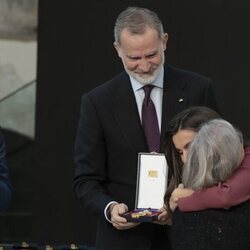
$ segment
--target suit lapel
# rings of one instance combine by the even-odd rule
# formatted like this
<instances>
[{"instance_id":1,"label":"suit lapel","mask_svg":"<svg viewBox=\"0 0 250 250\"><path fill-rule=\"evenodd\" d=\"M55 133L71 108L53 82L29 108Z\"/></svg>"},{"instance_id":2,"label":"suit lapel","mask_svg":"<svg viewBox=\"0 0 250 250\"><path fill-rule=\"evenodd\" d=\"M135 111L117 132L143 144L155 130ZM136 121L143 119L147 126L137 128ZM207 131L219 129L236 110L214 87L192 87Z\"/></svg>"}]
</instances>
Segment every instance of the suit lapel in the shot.
<instances>
[{"instance_id":1,"label":"suit lapel","mask_svg":"<svg viewBox=\"0 0 250 250\"><path fill-rule=\"evenodd\" d=\"M148 151L139 115L135 98L128 75L125 73L117 79L111 86L112 106L112 110L119 126L124 137L127 142L135 152L146 152ZM168 122L178 113L187 107L188 103L188 97L185 92L184 88L186 84L185 80L178 78L178 74L175 73L174 70L167 66L164 71L164 78L162 112L161 137L161 146L163 143L164 137ZM162 152L162 146L161 149Z\"/></svg>"},{"instance_id":2,"label":"suit lapel","mask_svg":"<svg viewBox=\"0 0 250 250\"><path fill-rule=\"evenodd\" d=\"M129 78L126 73L119 78L119 81L115 82L111 87L112 103L112 108L116 119L119 126L124 137L127 142L135 152L147 152L147 149L144 135L142 127L135 98Z\"/></svg>"}]
</instances>

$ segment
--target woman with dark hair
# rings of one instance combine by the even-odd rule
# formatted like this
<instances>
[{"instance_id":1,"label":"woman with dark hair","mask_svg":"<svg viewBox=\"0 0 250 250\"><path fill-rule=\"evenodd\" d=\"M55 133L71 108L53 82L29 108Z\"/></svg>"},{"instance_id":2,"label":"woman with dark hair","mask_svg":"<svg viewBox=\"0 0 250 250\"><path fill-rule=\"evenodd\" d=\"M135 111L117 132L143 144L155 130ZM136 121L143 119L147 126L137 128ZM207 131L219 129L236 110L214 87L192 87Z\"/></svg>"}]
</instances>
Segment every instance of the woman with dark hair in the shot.
<instances>
[{"instance_id":1,"label":"woman with dark hair","mask_svg":"<svg viewBox=\"0 0 250 250\"><path fill-rule=\"evenodd\" d=\"M185 162L188 152L189 145L202 125L203 124L213 119L221 118L219 114L210 108L199 106L189 108L181 112L173 118L169 124L165 134L165 141L164 145L166 158L169 168L169 185L165 195L165 203L169 213L171 213L170 207L168 207L170 199L176 203L181 211L198 211L210 208L227 208L242 203L250 198L250 147L245 146L245 156L239 168L228 180L215 186L197 191L186 189L181 188L182 178L183 162ZM240 183L237 181L240 179Z\"/></svg>"},{"instance_id":2,"label":"woman with dark hair","mask_svg":"<svg viewBox=\"0 0 250 250\"><path fill-rule=\"evenodd\" d=\"M214 119L202 125L200 129L195 136L189 147L188 153L183 167L182 180L184 186L197 191L225 182L237 170L240 163L243 159L244 153L241 134L227 121L220 119ZM246 250L250 249L250 200L228 209L209 209L198 212L182 212L178 210L174 212L173 223L171 229L171 240L173 250L216 249L237 249ZM241 183L242 180L236 178L235 182Z\"/></svg>"},{"instance_id":3,"label":"woman with dark hair","mask_svg":"<svg viewBox=\"0 0 250 250\"><path fill-rule=\"evenodd\" d=\"M171 228L171 239L173 246L173 250L204 249L249 249L250 239L250 225L249 216L250 202L246 202L250 197L250 147L245 147L245 156L242 144L237 142L235 138L240 138L238 133L234 132L234 137L225 129L218 129L218 123L214 127L220 132L216 134L216 129L209 134L204 132L206 125L210 120L217 121L220 116L214 111L204 107L194 107L183 111L174 118L170 124L166 133L165 150L167 161L169 166L170 180L170 184L165 196L165 202L169 213L179 206L173 215L173 224ZM177 187L184 181L188 188ZM198 141L197 133L203 139L202 143ZM193 212L186 213L181 211L198 211L203 210L205 211ZM231 140L225 140L228 134ZM221 177L219 178L214 178L213 174ZM235 206L229 209L222 209ZM234 234L238 232L237 237ZM220 133L223 131L227 133ZM241 203L241 205L234 206Z\"/></svg>"}]
</instances>

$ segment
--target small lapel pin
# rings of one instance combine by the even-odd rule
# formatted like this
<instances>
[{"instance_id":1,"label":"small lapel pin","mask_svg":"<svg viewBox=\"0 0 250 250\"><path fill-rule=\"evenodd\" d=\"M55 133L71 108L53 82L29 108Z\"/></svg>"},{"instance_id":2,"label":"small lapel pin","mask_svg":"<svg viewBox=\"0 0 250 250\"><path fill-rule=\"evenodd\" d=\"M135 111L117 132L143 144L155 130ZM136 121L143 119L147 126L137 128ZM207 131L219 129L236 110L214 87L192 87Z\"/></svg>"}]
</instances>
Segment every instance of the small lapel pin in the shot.
<instances>
[{"instance_id":1,"label":"small lapel pin","mask_svg":"<svg viewBox=\"0 0 250 250\"><path fill-rule=\"evenodd\" d=\"M177 101L181 102L185 101L181 98Z\"/></svg>"}]
</instances>

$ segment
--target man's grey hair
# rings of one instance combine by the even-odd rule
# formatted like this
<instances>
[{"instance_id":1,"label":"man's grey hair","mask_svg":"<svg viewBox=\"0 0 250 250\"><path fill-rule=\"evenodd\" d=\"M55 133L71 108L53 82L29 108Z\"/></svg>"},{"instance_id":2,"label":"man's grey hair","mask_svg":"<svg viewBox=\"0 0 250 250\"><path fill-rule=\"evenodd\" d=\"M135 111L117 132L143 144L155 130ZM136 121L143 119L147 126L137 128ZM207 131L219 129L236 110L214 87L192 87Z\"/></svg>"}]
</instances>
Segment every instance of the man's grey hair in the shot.
<instances>
[{"instance_id":1,"label":"man's grey hair","mask_svg":"<svg viewBox=\"0 0 250 250\"><path fill-rule=\"evenodd\" d=\"M156 13L152 11L145 8L137 7L129 7L120 13L116 20L116 22L114 28L114 38L116 43L120 45L121 39L121 34L124 29L128 29L129 32L133 34L144 34L146 28L149 27L154 29L157 31L159 38L162 38L164 34L162 22L161 21Z\"/></svg>"},{"instance_id":2,"label":"man's grey hair","mask_svg":"<svg viewBox=\"0 0 250 250\"><path fill-rule=\"evenodd\" d=\"M228 179L235 169L239 166L242 159L243 140L241 132L237 130L228 122L222 119L215 119L203 124L194 139L190 145L188 152L187 160L183 167L183 173L182 180L185 187L195 189L195 190L211 186Z\"/></svg>"}]
</instances>

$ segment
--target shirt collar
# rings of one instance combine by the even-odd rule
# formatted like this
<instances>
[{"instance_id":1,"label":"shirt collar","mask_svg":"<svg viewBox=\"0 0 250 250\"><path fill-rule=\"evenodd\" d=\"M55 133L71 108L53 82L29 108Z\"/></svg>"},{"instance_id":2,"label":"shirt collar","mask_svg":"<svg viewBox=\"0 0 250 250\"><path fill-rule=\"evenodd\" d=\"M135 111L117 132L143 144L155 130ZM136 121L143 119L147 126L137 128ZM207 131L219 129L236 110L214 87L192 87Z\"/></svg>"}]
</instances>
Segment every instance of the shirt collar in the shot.
<instances>
[{"instance_id":1,"label":"shirt collar","mask_svg":"<svg viewBox=\"0 0 250 250\"><path fill-rule=\"evenodd\" d=\"M162 66L158 75L154 82L151 83L151 85L153 85L162 89L163 89L163 84L164 70L163 66ZM145 85L137 81L136 79L129 75L129 76L134 93L135 92L139 90L140 89L145 86Z\"/></svg>"}]
</instances>

